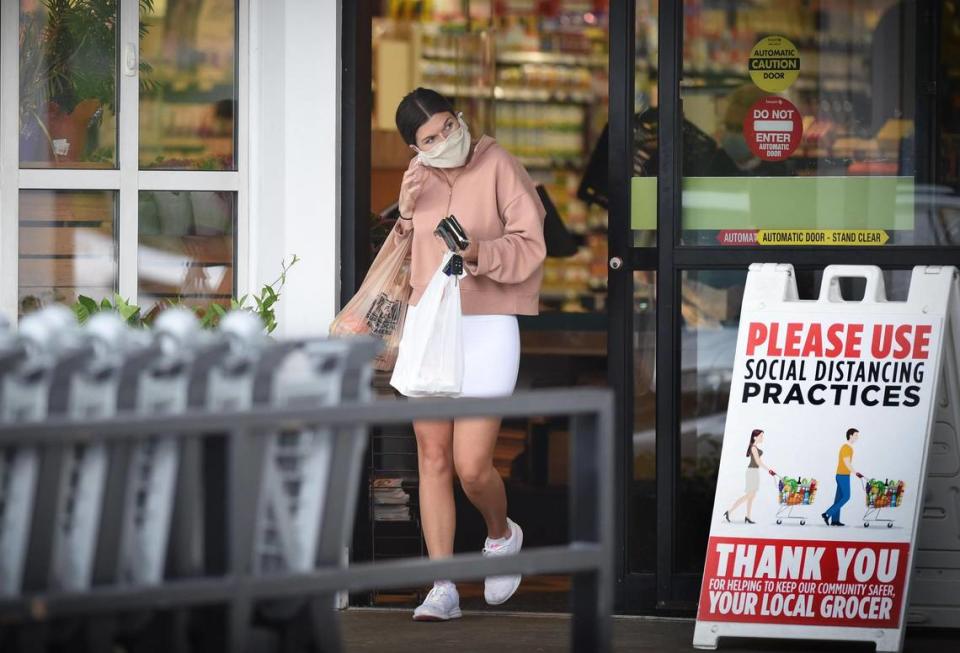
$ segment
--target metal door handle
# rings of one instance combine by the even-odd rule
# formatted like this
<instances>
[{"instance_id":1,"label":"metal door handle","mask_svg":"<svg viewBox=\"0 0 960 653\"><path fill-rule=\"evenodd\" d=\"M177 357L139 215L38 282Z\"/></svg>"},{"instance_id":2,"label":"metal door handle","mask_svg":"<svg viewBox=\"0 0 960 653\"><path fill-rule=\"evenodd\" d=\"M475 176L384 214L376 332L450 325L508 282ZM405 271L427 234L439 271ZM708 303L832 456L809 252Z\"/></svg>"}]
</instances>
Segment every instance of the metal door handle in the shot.
<instances>
[{"instance_id":1,"label":"metal door handle","mask_svg":"<svg viewBox=\"0 0 960 653\"><path fill-rule=\"evenodd\" d=\"M132 77L137 75L139 67L138 62L138 55L136 43L127 43L124 48L123 65L123 71L126 76Z\"/></svg>"},{"instance_id":2,"label":"metal door handle","mask_svg":"<svg viewBox=\"0 0 960 653\"><path fill-rule=\"evenodd\" d=\"M622 268L623 264L622 258L618 257L613 257L609 259L609 265L610 269L614 270L618 270Z\"/></svg>"}]
</instances>

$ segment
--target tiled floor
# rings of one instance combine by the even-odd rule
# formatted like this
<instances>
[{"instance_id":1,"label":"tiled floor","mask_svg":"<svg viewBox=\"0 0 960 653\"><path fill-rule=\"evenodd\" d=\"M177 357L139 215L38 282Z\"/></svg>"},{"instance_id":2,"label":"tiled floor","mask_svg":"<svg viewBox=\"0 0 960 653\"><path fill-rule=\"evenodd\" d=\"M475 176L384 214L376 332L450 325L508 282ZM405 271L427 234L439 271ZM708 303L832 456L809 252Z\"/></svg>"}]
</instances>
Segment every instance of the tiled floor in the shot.
<instances>
[{"instance_id":1,"label":"tiled floor","mask_svg":"<svg viewBox=\"0 0 960 653\"><path fill-rule=\"evenodd\" d=\"M409 610L351 609L341 613L345 653L557 653L569 650L569 619L564 615L497 613L487 611L467 612L461 620L444 623L414 623ZM614 650L618 652L641 652L692 651L693 620L636 617L617 617L614 624ZM823 651L873 651L873 645L862 644L805 643L745 640L721 642L720 651L782 652ZM905 651L909 653L944 653L960 650L960 631L908 631Z\"/></svg>"}]
</instances>

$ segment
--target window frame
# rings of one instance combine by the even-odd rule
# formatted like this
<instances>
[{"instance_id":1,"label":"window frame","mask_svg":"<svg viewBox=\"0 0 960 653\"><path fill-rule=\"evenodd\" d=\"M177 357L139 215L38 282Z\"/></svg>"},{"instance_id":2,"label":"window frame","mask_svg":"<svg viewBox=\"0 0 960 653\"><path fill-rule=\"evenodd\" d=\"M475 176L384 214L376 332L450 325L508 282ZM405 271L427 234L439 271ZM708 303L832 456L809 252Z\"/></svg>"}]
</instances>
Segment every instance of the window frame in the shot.
<instances>
[{"instance_id":1,"label":"window frame","mask_svg":"<svg viewBox=\"0 0 960 653\"><path fill-rule=\"evenodd\" d=\"M0 313L15 321L18 314L19 297L19 191L24 190L111 190L117 193L117 227L114 236L117 247L117 293L133 303L138 303L139 192L155 190L176 191L223 191L236 193L236 228L234 236L234 257L235 297L248 293L250 261L250 41L250 0L236 0L236 55L234 63L237 83L237 102L234 116L236 171L181 171L141 170L139 166L139 73L129 76L124 74L119 61L131 47L139 64L139 0L120 0L116 71L118 92L117 132L118 168L98 170L80 169L21 169L19 159L19 2L0 2Z\"/></svg>"}]
</instances>

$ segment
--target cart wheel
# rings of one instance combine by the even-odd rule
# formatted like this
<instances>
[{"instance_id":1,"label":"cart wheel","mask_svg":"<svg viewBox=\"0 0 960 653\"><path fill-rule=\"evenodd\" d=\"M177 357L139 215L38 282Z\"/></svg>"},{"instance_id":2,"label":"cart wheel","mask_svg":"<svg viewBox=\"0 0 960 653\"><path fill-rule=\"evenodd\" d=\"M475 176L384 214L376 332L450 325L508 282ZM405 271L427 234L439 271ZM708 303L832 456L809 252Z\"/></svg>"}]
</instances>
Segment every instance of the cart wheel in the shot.
<instances>
[{"instance_id":1,"label":"cart wheel","mask_svg":"<svg viewBox=\"0 0 960 653\"><path fill-rule=\"evenodd\" d=\"M869 528L869 524L868 522L864 522L864 526L865 528Z\"/></svg>"},{"instance_id":2,"label":"cart wheel","mask_svg":"<svg viewBox=\"0 0 960 653\"><path fill-rule=\"evenodd\" d=\"M776 522L777 525L782 524L782 520L781 519L777 519Z\"/></svg>"},{"instance_id":3,"label":"cart wheel","mask_svg":"<svg viewBox=\"0 0 960 653\"><path fill-rule=\"evenodd\" d=\"M806 521L804 520L800 520L800 525L805 525L806 523Z\"/></svg>"},{"instance_id":4,"label":"cart wheel","mask_svg":"<svg viewBox=\"0 0 960 653\"><path fill-rule=\"evenodd\" d=\"M892 528L893 524L894 523L891 522L887 523L887 528Z\"/></svg>"}]
</instances>

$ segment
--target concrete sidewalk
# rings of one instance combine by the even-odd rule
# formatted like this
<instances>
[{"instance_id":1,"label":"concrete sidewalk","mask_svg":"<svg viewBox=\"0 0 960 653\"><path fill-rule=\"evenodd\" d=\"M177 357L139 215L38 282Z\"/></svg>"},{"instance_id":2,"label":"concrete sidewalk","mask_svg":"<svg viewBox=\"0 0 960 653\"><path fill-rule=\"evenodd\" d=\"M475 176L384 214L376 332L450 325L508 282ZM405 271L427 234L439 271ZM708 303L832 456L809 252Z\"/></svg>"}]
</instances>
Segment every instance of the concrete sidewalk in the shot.
<instances>
[{"instance_id":1,"label":"concrete sidewalk","mask_svg":"<svg viewBox=\"0 0 960 653\"><path fill-rule=\"evenodd\" d=\"M409 610L353 608L341 613L345 653L556 653L569 651L569 619L566 615L477 612L467 612L461 620L444 623L415 623ZM645 652L692 651L693 620L640 617L616 617L614 626L615 652ZM782 641L732 640L721 643L719 651L792 651L874 651L873 644L799 643ZM960 632L910 630L904 650L910 653L943 653L960 648Z\"/></svg>"}]
</instances>

